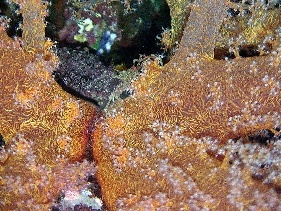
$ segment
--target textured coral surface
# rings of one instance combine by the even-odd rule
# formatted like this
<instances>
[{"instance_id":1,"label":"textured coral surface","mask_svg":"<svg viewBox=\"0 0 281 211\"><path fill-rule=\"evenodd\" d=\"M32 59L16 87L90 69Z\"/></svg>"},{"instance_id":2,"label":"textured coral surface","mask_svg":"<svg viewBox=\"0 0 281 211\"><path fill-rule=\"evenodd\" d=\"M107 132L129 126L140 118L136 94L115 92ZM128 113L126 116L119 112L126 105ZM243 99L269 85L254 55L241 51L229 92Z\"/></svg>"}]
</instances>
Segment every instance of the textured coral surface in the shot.
<instances>
[{"instance_id":1,"label":"textured coral surface","mask_svg":"<svg viewBox=\"0 0 281 211\"><path fill-rule=\"evenodd\" d=\"M143 76L133 83L134 95L109 109L104 120L97 125L93 134L94 142L94 153L98 166L97 176L102 188L104 199L111 210L281 210L280 197L281 182L280 177L280 140L278 136L273 142L264 144L249 141L245 138L238 141L234 138L244 137L259 130L279 127L281 118L280 97L281 91L280 48L276 48L267 56L218 60L212 59L214 49L219 34L220 26L227 14L228 1L214 1L198 0L193 4L186 28L183 34L179 49L169 63L163 67L158 66L157 60L149 60L144 63ZM275 41L280 44L280 35Z\"/></svg>"},{"instance_id":2,"label":"textured coral surface","mask_svg":"<svg viewBox=\"0 0 281 211\"><path fill-rule=\"evenodd\" d=\"M67 204L82 198L89 201L88 186L89 178L93 178L96 169L93 163L86 162L74 163L82 158L87 146L89 126L94 119L96 124L92 134L94 156L98 165L97 178L102 188L103 198L110 210L281 210L280 196L281 188L281 144L280 125L281 114L280 101L281 83L280 8L272 9L267 1L247 1L248 6L240 5L241 1L194 0L191 4L178 0L180 6L176 6L177 1L169 1L173 15L173 31L181 31L182 26L176 24L186 24L178 50L169 63L162 67L157 57L152 56L143 60L142 76L132 83L133 95L107 108L103 117L99 118L92 106L64 92L54 81L51 74L58 63L57 58L50 50L53 42L46 40L44 33L46 6L42 0L12 0L19 4L20 11L23 15L23 38L12 39L7 36L4 27L0 26L0 132L1 136L0 161L0 210L49 210L52 204L54 209L70 210ZM73 204L71 206L83 209L83 205ZM220 48L220 57L213 49ZM238 56L257 56L257 57L242 58ZM180 14L188 14L186 18ZM274 4L280 6L277 0ZM183 11L188 6L187 13Z\"/></svg>"},{"instance_id":3,"label":"textured coral surface","mask_svg":"<svg viewBox=\"0 0 281 211\"><path fill-rule=\"evenodd\" d=\"M85 175L93 173L95 167L88 164L83 164L79 167L68 163L70 161L76 161L80 160L84 153L88 139L87 134L89 127L89 122L94 113L94 107L71 96L63 91L56 83L52 77L52 72L57 64L56 56L49 54L47 62L42 54L36 54L28 53L20 47L19 41L13 40L7 36L5 30L1 26L0 31L0 71L1 75L0 84L1 89L0 102L0 132L7 146L0 150L0 177L1 183L0 194L1 200L0 204L1 210L47 210L58 197L60 192L66 189L70 186L74 187L79 186L79 182Z\"/></svg>"}]
</instances>

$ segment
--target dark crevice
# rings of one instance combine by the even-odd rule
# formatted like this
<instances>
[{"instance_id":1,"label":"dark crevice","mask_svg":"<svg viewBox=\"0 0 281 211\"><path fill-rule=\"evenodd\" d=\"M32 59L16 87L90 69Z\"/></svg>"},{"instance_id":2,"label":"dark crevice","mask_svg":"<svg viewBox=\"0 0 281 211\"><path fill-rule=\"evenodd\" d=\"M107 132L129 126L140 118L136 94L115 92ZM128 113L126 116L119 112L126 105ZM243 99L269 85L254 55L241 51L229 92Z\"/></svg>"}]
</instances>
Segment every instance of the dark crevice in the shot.
<instances>
[{"instance_id":1,"label":"dark crevice","mask_svg":"<svg viewBox=\"0 0 281 211\"><path fill-rule=\"evenodd\" d=\"M263 145L267 145L270 140L272 140L275 135L272 131L268 129L263 129L265 130L256 131L258 132L249 135L248 137L250 142L255 143L257 143Z\"/></svg>"},{"instance_id":2,"label":"dark crevice","mask_svg":"<svg viewBox=\"0 0 281 211\"><path fill-rule=\"evenodd\" d=\"M258 46L254 45L242 45L244 46L240 46L238 47L239 55L239 56L244 57L250 57L259 56L260 54L260 52L258 50Z\"/></svg>"},{"instance_id":3,"label":"dark crevice","mask_svg":"<svg viewBox=\"0 0 281 211\"><path fill-rule=\"evenodd\" d=\"M240 45L237 50L240 57L246 58L247 57L251 57L260 56L260 51L258 50L258 46L254 45ZM219 60L232 59L236 58L234 52L230 51L228 47L215 47L214 50L214 59ZM270 47L270 45L266 45L264 48L264 51L267 52L271 50Z\"/></svg>"},{"instance_id":4,"label":"dark crevice","mask_svg":"<svg viewBox=\"0 0 281 211\"><path fill-rule=\"evenodd\" d=\"M0 150L4 148L6 143L5 142L3 137L0 133Z\"/></svg>"},{"instance_id":5,"label":"dark crevice","mask_svg":"<svg viewBox=\"0 0 281 211\"><path fill-rule=\"evenodd\" d=\"M123 30L122 35L122 39L114 44L110 53L102 55L100 58L106 65L113 64L119 64L124 63L127 67L131 67L134 59L138 59L139 55L143 55L160 54L165 55L161 47L158 43L157 37L164 31L162 29L171 28L171 23L170 10L168 5L165 0L155 0L160 6L161 4L159 11L156 11L155 6L152 1L143 1L143 5L136 9L136 12L128 15L123 14L119 16L119 27ZM134 30L136 22L140 22L138 28ZM134 37L131 35L135 33Z\"/></svg>"},{"instance_id":6,"label":"dark crevice","mask_svg":"<svg viewBox=\"0 0 281 211\"><path fill-rule=\"evenodd\" d=\"M1 16L9 18L9 26L6 30L9 37L13 37L12 38L16 36L21 37L22 35L22 30L20 29L20 25L22 22L22 15L15 12L19 10L19 6L17 4L13 3L7 3L7 1L0 0L0 18Z\"/></svg>"},{"instance_id":7,"label":"dark crevice","mask_svg":"<svg viewBox=\"0 0 281 211\"><path fill-rule=\"evenodd\" d=\"M234 59L235 57L234 53L229 51L229 48L225 47L216 47L214 50L214 59L217 60L223 60L227 58L230 59Z\"/></svg>"}]
</instances>

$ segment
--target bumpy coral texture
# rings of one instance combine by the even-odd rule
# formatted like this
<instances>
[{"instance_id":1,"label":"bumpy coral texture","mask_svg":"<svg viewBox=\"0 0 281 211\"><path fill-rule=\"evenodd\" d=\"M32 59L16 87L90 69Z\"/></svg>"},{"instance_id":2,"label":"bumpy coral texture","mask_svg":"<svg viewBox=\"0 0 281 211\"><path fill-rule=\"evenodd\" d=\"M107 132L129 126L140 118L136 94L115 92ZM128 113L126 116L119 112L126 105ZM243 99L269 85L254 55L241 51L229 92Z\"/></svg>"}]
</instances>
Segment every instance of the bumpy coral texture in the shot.
<instances>
[{"instance_id":1,"label":"bumpy coral texture","mask_svg":"<svg viewBox=\"0 0 281 211\"><path fill-rule=\"evenodd\" d=\"M40 0L11 0L9 1L14 3L19 4L19 13L21 13L23 18L23 23L22 28L23 32L22 36L24 40L24 46L25 50L34 52L38 52L42 53L44 51L45 33L45 26L46 26L44 21L47 14L47 7L48 3L44 1ZM37 12L37 11L41 11L42 12Z\"/></svg>"},{"instance_id":2,"label":"bumpy coral texture","mask_svg":"<svg viewBox=\"0 0 281 211\"><path fill-rule=\"evenodd\" d=\"M235 138L243 137L262 129L279 127L281 122L280 95L281 91L280 46L266 56L220 60L211 59L217 36L229 5L229 1L215 1L199 0L194 2L178 51L169 63L163 67L158 66L157 60L148 60L143 67L144 75L133 83L134 95L109 109L104 120L97 125L93 134L94 142L94 155L98 164L98 179L103 191L103 196L110 210L281 210L280 197L280 141L277 137L275 141L264 145L254 142L235 140ZM280 44L280 35L276 42Z\"/></svg>"},{"instance_id":3,"label":"bumpy coral texture","mask_svg":"<svg viewBox=\"0 0 281 211\"><path fill-rule=\"evenodd\" d=\"M14 40L8 37L2 25L0 31L0 71L1 75L0 84L1 89L0 102L0 132L6 144L0 151L0 204L1 210L47 210L58 197L59 193L71 188L75 189L86 184L85 177L94 173L95 167L87 163L80 166L68 162L81 160L87 146L89 123L95 111L94 107L73 97L62 90L52 77L52 73L58 62L56 56L49 51L50 41L41 40L42 34L31 33L22 39L23 49L18 39ZM36 2L38 6L25 9L34 9L32 13L34 16L45 12L45 7L40 7L40 2ZM29 26L36 30L38 25L45 25L42 18L37 25ZM23 6L28 5L31 1L20 2Z\"/></svg>"}]
</instances>

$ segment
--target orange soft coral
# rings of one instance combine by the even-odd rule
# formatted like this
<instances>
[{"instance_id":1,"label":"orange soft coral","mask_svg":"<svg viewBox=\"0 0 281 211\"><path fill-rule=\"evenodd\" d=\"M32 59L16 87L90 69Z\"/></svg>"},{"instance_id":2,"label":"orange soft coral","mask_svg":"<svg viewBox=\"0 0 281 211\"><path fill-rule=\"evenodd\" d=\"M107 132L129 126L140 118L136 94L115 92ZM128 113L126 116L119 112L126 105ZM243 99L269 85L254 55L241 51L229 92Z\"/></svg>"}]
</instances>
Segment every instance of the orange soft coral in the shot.
<instances>
[{"instance_id":1,"label":"orange soft coral","mask_svg":"<svg viewBox=\"0 0 281 211\"><path fill-rule=\"evenodd\" d=\"M55 157L58 150L63 151L66 156L75 160L83 154L86 140L85 136L87 129L88 122L95 109L92 106L77 99L64 92L58 84L52 79L52 71L57 64L56 60L45 61L42 54L32 55L27 53L19 47L13 49L13 45L18 46L16 41L12 42L3 29L1 29L1 41L6 43L6 47L1 47L1 87L1 133L8 144L13 137L20 133L24 133L32 139L38 139L38 152L40 155L43 143L46 149L53 151L47 156ZM60 149L57 147L62 146L62 139L69 140L65 143L66 149Z\"/></svg>"},{"instance_id":2,"label":"orange soft coral","mask_svg":"<svg viewBox=\"0 0 281 211\"><path fill-rule=\"evenodd\" d=\"M41 45L22 49L19 42L8 37L3 27L0 27L0 88L1 92L0 99L0 132L7 145L0 152L0 178L1 182L0 195L1 200L0 204L1 210L48 210L61 191L65 190L69 187L74 188L80 187L86 177L93 173L95 167L89 164L73 165L68 162L81 160L85 152L88 139L88 133L90 121L95 111L94 107L64 92L52 77L52 72L58 62L58 58L47 49L42 50ZM39 50L30 52L30 48ZM42 46L50 47L48 43ZM33 40L38 44L39 40ZM22 43L26 46L27 42Z\"/></svg>"},{"instance_id":3,"label":"orange soft coral","mask_svg":"<svg viewBox=\"0 0 281 211\"><path fill-rule=\"evenodd\" d=\"M265 210L281 210L280 197L280 140L264 146L257 143L228 140L230 139L245 136L261 129L280 126L281 121L280 96L281 92L280 49L267 56L218 61L211 58L219 31L227 6L227 1L215 1L199 0L194 3L179 49L169 63L163 67L157 66L157 61L149 60L143 66L144 75L133 83L134 95L123 102L109 109L104 121L97 125L93 134L94 142L94 155L98 164L98 179L103 190L103 196L110 210ZM268 169L262 169L265 162Z\"/></svg>"}]
</instances>

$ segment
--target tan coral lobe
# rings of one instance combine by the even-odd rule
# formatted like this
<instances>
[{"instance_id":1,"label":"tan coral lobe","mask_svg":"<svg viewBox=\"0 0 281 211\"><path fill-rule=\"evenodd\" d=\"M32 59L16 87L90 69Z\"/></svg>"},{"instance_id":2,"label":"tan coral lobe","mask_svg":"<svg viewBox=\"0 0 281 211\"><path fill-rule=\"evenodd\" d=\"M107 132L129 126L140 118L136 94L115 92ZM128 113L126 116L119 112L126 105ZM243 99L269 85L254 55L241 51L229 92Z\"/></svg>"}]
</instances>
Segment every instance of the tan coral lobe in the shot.
<instances>
[{"instance_id":1,"label":"tan coral lobe","mask_svg":"<svg viewBox=\"0 0 281 211\"><path fill-rule=\"evenodd\" d=\"M98 179L102 187L104 198L110 210L281 210L280 193L281 184L280 179L280 138L266 145L244 139L235 141L235 138L243 137L263 129L271 129L280 125L281 114L280 101L281 90L280 47L267 56L218 60L211 59L215 45L219 42L220 26L225 18L229 3L228 1L213 1L197 0L191 7L191 12L178 50L169 63L162 67L158 66L157 61L150 59L143 66L143 75L133 83L134 95L109 109L103 122L97 125L93 134L94 142L94 153L98 166ZM276 36L280 46L280 33Z\"/></svg>"},{"instance_id":2,"label":"tan coral lobe","mask_svg":"<svg viewBox=\"0 0 281 211\"><path fill-rule=\"evenodd\" d=\"M90 121L95 112L95 108L91 105L78 99L63 91L53 78L52 73L58 62L56 55L50 51L50 40L47 46L44 42L45 36L40 27L44 23L44 19L35 20L37 24L26 25L36 28L39 34L27 33L21 44L18 39L14 40L7 35L3 26L0 26L0 71L1 75L0 82L1 91L0 100L0 132L5 142L5 146L0 151L0 210L49 210L62 191L73 189L80 190L86 183L85 177L94 173L95 169L94 165L87 162L76 164L71 163L79 161L83 158L88 140L88 132ZM25 1L20 3L25 7L31 2L36 3L35 7L24 8L33 14L45 12L45 7L41 5L40 1ZM30 19L24 16L24 22ZM48 49L44 49L46 45Z\"/></svg>"}]
</instances>

